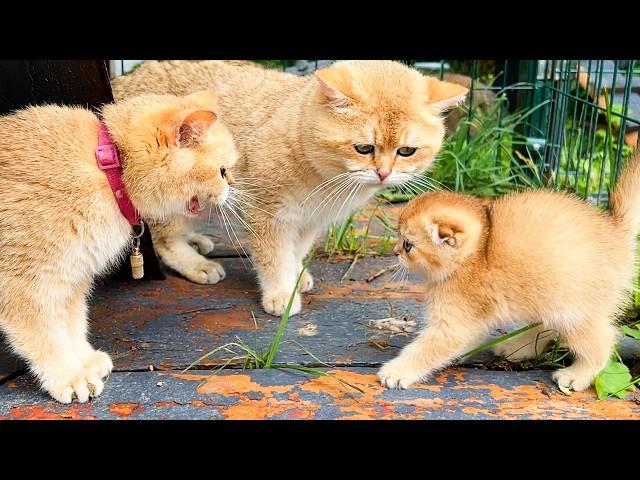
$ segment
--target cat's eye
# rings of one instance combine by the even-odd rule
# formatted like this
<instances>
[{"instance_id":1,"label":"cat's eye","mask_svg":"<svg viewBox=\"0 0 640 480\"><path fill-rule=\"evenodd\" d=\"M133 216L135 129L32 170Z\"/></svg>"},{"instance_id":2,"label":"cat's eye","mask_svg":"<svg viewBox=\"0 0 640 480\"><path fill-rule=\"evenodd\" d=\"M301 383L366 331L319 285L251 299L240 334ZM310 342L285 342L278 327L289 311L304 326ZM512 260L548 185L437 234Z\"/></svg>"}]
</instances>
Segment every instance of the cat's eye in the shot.
<instances>
[{"instance_id":1,"label":"cat's eye","mask_svg":"<svg viewBox=\"0 0 640 480\"><path fill-rule=\"evenodd\" d=\"M413 147L402 147L397 150L397 152L399 155L404 157L408 157L412 155L416 152L417 148Z\"/></svg>"},{"instance_id":2,"label":"cat's eye","mask_svg":"<svg viewBox=\"0 0 640 480\"><path fill-rule=\"evenodd\" d=\"M364 155L370 154L374 151L374 147L373 145L363 144L357 144L353 146L357 153Z\"/></svg>"},{"instance_id":3,"label":"cat's eye","mask_svg":"<svg viewBox=\"0 0 640 480\"><path fill-rule=\"evenodd\" d=\"M413 244L407 240L404 240L403 244L403 248L405 251L405 252L409 253L413 247Z\"/></svg>"},{"instance_id":4,"label":"cat's eye","mask_svg":"<svg viewBox=\"0 0 640 480\"><path fill-rule=\"evenodd\" d=\"M221 166L220 171L222 178L226 178L226 170L223 166L222 168Z\"/></svg>"}]
</instances>

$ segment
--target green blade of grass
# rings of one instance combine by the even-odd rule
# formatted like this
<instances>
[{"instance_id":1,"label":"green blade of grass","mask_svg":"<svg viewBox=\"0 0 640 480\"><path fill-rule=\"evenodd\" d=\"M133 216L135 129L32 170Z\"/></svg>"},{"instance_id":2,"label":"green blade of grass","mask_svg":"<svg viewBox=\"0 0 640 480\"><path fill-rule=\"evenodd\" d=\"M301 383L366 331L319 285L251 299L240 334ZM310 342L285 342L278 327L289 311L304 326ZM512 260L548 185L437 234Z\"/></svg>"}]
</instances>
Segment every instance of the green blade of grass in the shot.
<instances>
[{"instance_id":1,"label":"green blade of grass","mask_svg":"<svg viewBox=\"0 0 640 480\"><path fill-rule=\"evenodd\" d=\"M539 326L539 324L532 324L521 328L515 331L508 334L502 336L476 348L462 355L461 358L465 358L486 350L513 337Z\"/></svg>"},{"instance_id":2,"label":"green blade of grass","mask_svg":"<svg viewBox=\"0 0 640 480\"><path fill-rule=\"evenodd\" d=\"M299 274L294 288L291 294L286 308L282 315L275 337L265 357L264 368L271 368L274 359L279 349L284 331L287 325L292 305L295 297L298 291L299 285L301 278L307 267L308 260L301 270L300 274Z\"/></svg>"}]
</instances>

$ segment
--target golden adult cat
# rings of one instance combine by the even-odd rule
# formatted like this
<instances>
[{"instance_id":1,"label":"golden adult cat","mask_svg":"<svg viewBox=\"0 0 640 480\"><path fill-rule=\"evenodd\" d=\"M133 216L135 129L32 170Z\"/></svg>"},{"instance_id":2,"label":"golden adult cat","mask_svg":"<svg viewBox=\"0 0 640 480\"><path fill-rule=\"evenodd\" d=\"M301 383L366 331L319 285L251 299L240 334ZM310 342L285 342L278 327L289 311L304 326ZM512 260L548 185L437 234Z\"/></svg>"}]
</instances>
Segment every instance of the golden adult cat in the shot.
<instances>
[{"instance_id":1,"label":"golden adult cat","mask_svg":"<svg viewBox=\"0 0 640 480\"><path fill-rule=\"evenodd\" d=\"M559 385L578 391L588 388L610 357L617 333L613 319L628 299L635 271L636 239L640 225L640 153L636 153L622 173L611 198L609 213L600 210L575 197L559 192L537 190L511 194L495 200L485 200L450 192L425 194L411 201L401 214L399 222L400 236L394 250L401 264L422 274L426 280L427 294L428 325L413 342L404 348L398 357L385 364L379 372L380 381L388 387L406 388L473 347L495 327L512 322L541 323L540 327L509 340L499 350L517 352L516 359L535 357L553 337L549 336L536 345L537 336L541 329L555 330L576 356L572 365L554 372L553 377Z\"/></svg>"},{"instance_id":2,"label":"golden adult cat","mask_svg":"<svg viewBox=\"0 0 640 480\"><path fill-rule=\"evenodd\" d=\"M405 183L426 170L432 163L441 146L444 130L441 112L463 101L468 90L464 87L426 76L400 63L389 61L340 61L305 78L238 62L210 61L179 61L159 62L149 61L131 73L112 82L116 98L123 98L144 92L184 94L203 88L213 88L219 92L221 116L232 132L241 155L237 168L239 188L251 189L243 205L247 212L246 219L255 234L251 238L252 257L262 290L262 305L267 313L281 315L293 290L304 259L321 230L346 216L350 210L361 206L380 189ZM185 235L169 224L170 235L153 232L157 251L165 263L193 281L204 283L197 262L176 253L176 247L185 250ZM300 287L301 293L313 288L313 277L305 270ZM296 294L291 313L298 313L301 308L300 294Z\"/></svg>"},{"instance_id":3,"label":"golden adult cat","mask_svg":"<svg viewBox=\"0 0 640 480\"><path fill-rule=\"evenodd\" d=\"M105 271L127 252L132 233L131 225L121 212L105 172L98 167L96 156L100 120L86 109L51 105L28 108L0 118L0 279L0 327L15 352L25 359L44 389L56 400L68 404L74 397L82 403L103 390L103 379L112 369L111 358L105 353L94 349L87 340L87 299L94 277ZM160 219L175 215L196 215L205 201L224 202L230 189L221 169L231 167L237 161L237 153L229 133L214 113L215 96L208 92L200 92L186 97L147 95L103 107L103 118L112 139L119 151L124 187L133 205L144 219Z\"/></svg>"}]
</instances>

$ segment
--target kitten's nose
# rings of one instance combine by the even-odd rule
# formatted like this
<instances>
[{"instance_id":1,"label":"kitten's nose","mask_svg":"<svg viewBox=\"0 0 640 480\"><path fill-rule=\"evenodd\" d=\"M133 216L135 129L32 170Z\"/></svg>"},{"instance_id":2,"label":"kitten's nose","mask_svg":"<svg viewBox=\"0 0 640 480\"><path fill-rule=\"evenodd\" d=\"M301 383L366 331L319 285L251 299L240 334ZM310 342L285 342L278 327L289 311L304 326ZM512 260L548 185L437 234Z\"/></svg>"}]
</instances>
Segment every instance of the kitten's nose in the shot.
<instances>
[{"instance_id":1,"label":"kitten's nose","mask_svg":"<svg viewBox=\"0 0 640 480\"><path fill-rule=\"evenodd\" d=\"M393 251L394 255L396 255L396 256L400 254L400 245L396 244L395 246L394 244Z\"/></svg>"},{"instance_id":2,"label":"kitten's nose","mask_svg":"<svg viewBox=\"0 0 640 480\"><path fill-rule=\"evenodd\" d=\"M379 169L377 170L377 174L380 179L381 182L391 174L391 170L386 168L382 168L384 169Z\"/></svg>"}]
</instances>

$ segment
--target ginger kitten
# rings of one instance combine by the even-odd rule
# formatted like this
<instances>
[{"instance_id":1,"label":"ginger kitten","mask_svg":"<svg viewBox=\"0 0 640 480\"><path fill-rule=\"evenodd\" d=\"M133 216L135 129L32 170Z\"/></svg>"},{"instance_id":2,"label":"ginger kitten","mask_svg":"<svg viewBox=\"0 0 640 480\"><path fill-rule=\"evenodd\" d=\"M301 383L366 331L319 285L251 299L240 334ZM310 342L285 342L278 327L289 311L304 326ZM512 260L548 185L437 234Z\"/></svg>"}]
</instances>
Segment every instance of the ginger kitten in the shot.
<instances>
[{"instance_id":1,"label":"ginger kitten","mask_svg":"<svg viewBox=\"0 0 640 480\"><path fill-rule=\"evenodd\" d=\"M556 330L576 356L572 365L554 372L553 378L560 385L578 391L587 389L611 356L617 333L614 320L627 299L633 283L636 240L640 224L640 153L636 153L622 173L610 200L610 212L601 211L579 199L563 193L540 190L511 194L495 200L484 200L456 193L442 192L422 195L411 201L401 215L399 222L400 237L394 251L402 265L424 275L427 289L428 326L394 359L384 365L378 375L382 384L389 387L407 388L475 346L494 328L512 322L541 323L541 328ZM522 337L514 337L510 345L530 345L538 333L535 329ZM523 350L518 357L535 356L535 345Z\"/></svg>"},{"instance_id":2,"label":"ginger kitten","mask_svg":"<svg viewBox=\"0 0 640 480\"><path fill-rule=\"evenodd\" d=\"M251 251L262 292L262 305L266 312L281 316L286 306L305 258L319 233L333 222L341 221L353 209L361 207L379 190L408 182L431 166L441 146L445 130L441 113L464 100L468 88L427 77L399 62L382 61L340 61L305 78L238 62L213 61L190 62L186 61L147 62L130 74L113 81L115 98L123 98L143 92L185 94L201 88L213 88L220 93L220 112L233 135L241 155L236 170L238 178L236 206L246 211L245 218L251 228ZM154 240L160 243L158 253L165 262L193 281L208 283L208 279L196 279L197 261L190 252L186 257L187 247L179 228L168 224L164 232L154 231ZM313 278L306 270L299 290L304 293L313 287ZM297 293L290 313L295 314L301 310L301 296Z\"/></svg>"},{"instance_id":3,"label":"ginger kitten","mask_svg":"<svg viewBox=\"0 0 640 480\"><path fill-rule=\"evenodd\" d=\"M102 379L113 369L109 354L94 349L87 340L87 298L95 276L105 272L129 251L132 227L121 211L106 175L98 166L96 156L100 120L87 109L52 105L28 108L0 118L0 290L0 328L17 354L24 358L44 389L59 402L68 403L75 397L80 403L100 394L104 386ZM119 153L125 189L133 205L144 220L197 214L205 202L224 203L230 188L221 170L232 166L238 158L230 134L216 118L214 94L201 91L187 97L147 95L103 107L103 120Z\"/></svg>"}]
</instances>

